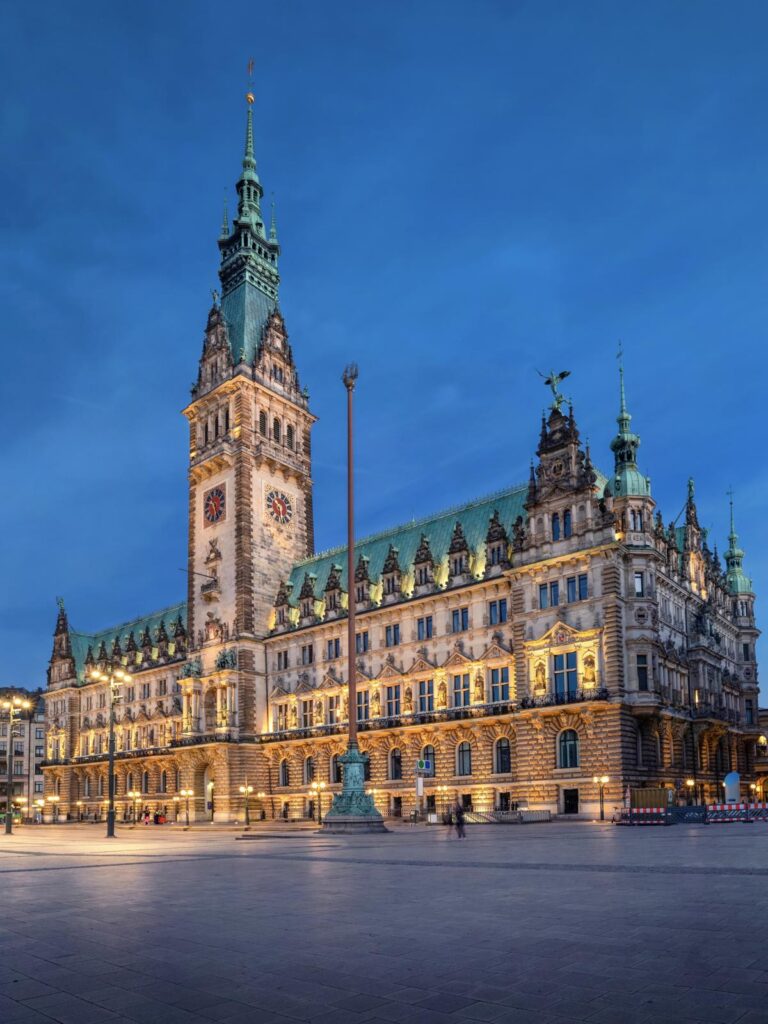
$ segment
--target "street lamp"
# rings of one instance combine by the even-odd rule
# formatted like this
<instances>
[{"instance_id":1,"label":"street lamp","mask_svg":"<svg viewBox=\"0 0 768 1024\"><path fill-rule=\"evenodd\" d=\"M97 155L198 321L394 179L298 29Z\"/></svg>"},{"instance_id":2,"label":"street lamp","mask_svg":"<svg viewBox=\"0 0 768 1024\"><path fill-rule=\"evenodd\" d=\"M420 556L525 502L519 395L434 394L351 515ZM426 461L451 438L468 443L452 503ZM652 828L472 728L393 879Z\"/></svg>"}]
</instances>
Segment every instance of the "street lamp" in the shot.
<instances>
[{"instance_id":1,"label":"street lamp","mask_svg":"<svg viewBox=\"0 0 768 1024\"><path fill-rule=\"evenodd\" d=\"M43 820L43 814L45 802L42 798L35 801L35 805L38 810L40 817L40 824Z\"/></svg>"},{"instance_id":2,"label":"street lamp","mask_svg":"<svg viewBox=\"0 0 768 1024\"><path fill-rule=\"evenodd\" d=\"M190 825L189 812L189 799L194 795L192 789L180 789L180 796L185 799L186 827L188 829Z\"/></svg>"},{"instance_id":3,"label":"street lamp","mask_svg":"<svg viewBox=\"0 0 768 1024\"><path fill-rule=\"evenodd\" d=\"M48 796L49 803L50 801L53 805L52 812L53 821L55 824L58 820L58 804L60 800L60 796L55 794Z\"/></svg>"},{"instance_id":4,"label":"street lamp","mask_svg":"<svg viewBox=\"0 0 768 1024\"><path fill-rule=\"evenodd\" d=\"M108 683L110 696L109 709L108 769L108 794L107 827L106 838L115 838L115 788L114 767L115 745L115 705L120 698L119 691L120 686L131 682L131 675L118 667L108 672L103 672L94 669L89 674L90 680Z\"/></svg>"},{"instance_id":5,"label":"street lamp","mask_svg":"<svg viewBox=\"0 0 768 1024\"><path fill-rule=\"evenodd\" d=\"M132 806L132 819L134 827L137 823L137 804L143 794L138 790L129 790L126 795L131 800Z\"/></svg>"},{"instance_id":6,"label":"street lamp","mask_svg":"<svg viewBox=\"0 0 768 1024\"><path fill-rule=\"evenodd\" d=\"M245 823L246 827L250 827L250 820L249 799L254 787L249 785L246 780L246 784L239 786L239 792L244 795L245 803Z\"/></svg>"},{"instance_id":7,"label":"street lamp","mask_svg":"<svg viewBox=\"0 0 768 1024\"><path fill-rule=\"evenodd\" d=\"M317 799L318 807L318 824L322 825L322 810L321 806L322 794L327 784L323 781L319 781L315 780L310 784L310 788Z\"/></svg>"},{"instance_id":8,"label":"street lamp","mask_svg":"<svg viewBox=\"0 0 768 1024\"><path fill-rule=\"evenodd\" d=\"M32 705L30 700L15 696L9 699L3 700L0 706L7 716L9 721L7 748L7 789L5 827L6 834L12 834L12 824L13 810L12 806L13 786L13 743L15 724L22 712L30 709Z\"/></svg>"},{"instance_id":9,"label":"street lamp","mask_svg":"<svg viewBox=\"0 0 768 1024\"><path fill-rule=\"evenodd\" d=\"M695 797L695 780L692 778L687 778L685 784L687 789L688 799L687 801L689 806L692 805Z\"/></svg>"},{"instance_id":10,"label":"street lamp","mask_svg":"<svg viewBox=\"0 0 768 1024\"><path fill-rule=\"evenodd\" d=\"M78 822L83 820L83 813L82 809L83 805L83 800L77 800L76 802L78 818Z\"/></svg>"},{"instance_id":11,"label":"street lamp","mask_svg":"<svg viewBox=\"0 0 768 1024\"><path fill-rule=\"evenodd\" d=\"M601 776L593 776L593 783L599 785L600 821L605 820L604 801L604 790L605 786L609 781L609 775L603 775Z\"/></svg>"}]
</instances>

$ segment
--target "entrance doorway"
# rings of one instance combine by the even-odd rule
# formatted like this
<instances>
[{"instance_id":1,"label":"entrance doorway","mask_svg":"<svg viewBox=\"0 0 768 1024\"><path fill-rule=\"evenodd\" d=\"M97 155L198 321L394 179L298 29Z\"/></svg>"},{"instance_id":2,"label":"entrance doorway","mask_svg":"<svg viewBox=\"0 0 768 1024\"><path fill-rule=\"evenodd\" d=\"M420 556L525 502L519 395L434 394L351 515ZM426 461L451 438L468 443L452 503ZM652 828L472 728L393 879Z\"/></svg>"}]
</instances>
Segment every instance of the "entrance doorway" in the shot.
<instances>
[{"instance_id":1,"label":"entrance doorway","mask_svg":"<svg viewBox=\"0 0 768 1024\"><path fill-rule=\"evenodd\" d=\"M579 814L579 793L578 789L574 788L572 789L563 789L563 814Z\"/></svg>"},{"instance_id":2,"label":"entrance doorway","mask_svg":"<svg viewBox=\"0 0 768 1024\"><path fill-rule=\"evenodd\" d=\"M498 795L498 811L510 811L510 792L500 792Z\"/></svg>"},{"instance_id":3,"label":"entrance doorway","mask_svg":"<svg viewBox=\"0 0 768 1024\"><path fill-rule=\"evenodd\" d=\"M465 811L472 811L472 794L463 794L461 797L461 802L462 806Z\"/></svg>"},{"instance_id":4,"label":"entrance doorway","mask_svg":"<svg viewBox=\"0 0 768 1024\"><path fill-rule=\"evenodd\" d=\"M392 815L395 817L402 817L402 796L393 796L392 801Z\"/></svg>"}]
</instances>

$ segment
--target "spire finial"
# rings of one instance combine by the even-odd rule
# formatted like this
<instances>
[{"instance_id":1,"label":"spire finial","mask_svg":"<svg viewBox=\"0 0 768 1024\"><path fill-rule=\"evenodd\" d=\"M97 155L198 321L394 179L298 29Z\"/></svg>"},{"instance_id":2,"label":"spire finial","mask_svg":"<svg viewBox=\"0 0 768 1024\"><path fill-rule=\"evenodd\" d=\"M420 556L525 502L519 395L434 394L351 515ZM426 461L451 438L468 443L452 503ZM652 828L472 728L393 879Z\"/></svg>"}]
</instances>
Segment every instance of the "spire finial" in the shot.
<instances>
[{"instance_id":1,"label":"spire finial","mask_svg":"<svg viewBox=\"0 0 768 1024\"><path fill-rule=\"evenodd\" d=\"M221 238L229 238L228 207L227 196L225 189L223 203L223 216L221 230Z\"/></svg>"},{"instance_id":2,"label":"spire finial","mask_svg":"<svg viewBox=\"0 0 768 1024\"><path fill-rule=\"evenodd\" d=\"M250 180L258 180L256 176L256 162L254 152L253 123L253 106L255 99L253 88L253 72L254 62L251 58L248 63L248 76L249 82L246 94L247 108L247 121L245 147L243 162L243 177Z\"/></svg>"},{"instance_id":3,"label":"spire finial","mask_svg":"<svg viewBox=\"0 0 768 1024\"><path fill-rule=\"evenodd\" d=\"M630 419L627 409L625 392L624 371L624 353L622 341L619 339L617 354L617 358L619 362L620 392L620 419Z\"/></svg>"},{"instance_id":4,"label":"spire finial","mask_svg":"<svg viewBox=\"0 0 768 1024\"><path fill-rule=\"evenodd\" d=\"M275 204L275 195L272 191L271 198L271 221L269 237L270 241L276 241L277 239Z\"/></svg>"}]
</instances>

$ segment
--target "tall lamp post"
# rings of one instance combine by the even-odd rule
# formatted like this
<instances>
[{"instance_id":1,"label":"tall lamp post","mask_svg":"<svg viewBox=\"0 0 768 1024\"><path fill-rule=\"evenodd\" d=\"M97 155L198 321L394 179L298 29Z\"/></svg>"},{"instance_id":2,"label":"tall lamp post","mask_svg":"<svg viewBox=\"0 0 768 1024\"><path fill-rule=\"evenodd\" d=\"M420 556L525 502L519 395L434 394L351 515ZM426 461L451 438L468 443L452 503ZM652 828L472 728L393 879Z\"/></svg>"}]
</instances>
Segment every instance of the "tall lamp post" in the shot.
<instances>
[{"instance_id":1,"label":"tall lamp post","mask_svg":"<svg viewBox=\"0 0 768 1024\"><path fill-rule=\"evenodd\" d=\"M239 792L244 795L245 805L245 823L246 827L250 827L250 812L249 805L250 801L249 799L254 787L249 785L246 780L246 784L239 787Z\"/></svg>"},{"instance_id":2,"label":"tall lamp post","mask_svg":"<svg viewBox=\"0 0 768 1024\"><path fill-rule=\"evenodd\" d=\"M347 525L348 529L347 572L348 616L347 645L348 667L348 743L346 753L338 759L343 766L343 781L341 793L335 795L332 806L326 816L324 827L327 832L387 832L382 818L370 797L365 792L365 768L368 758L359 750L357 740L356 691L356 673L354 526L353 396L358 370L356 364L350 364L344 370L342 379L347 395Z\"/></svg>"},{"instance_id":3,"label":"tall lamp post","mask_svg":"<svg viewBox=\"0 0 768 1024\"><path fill-rule=\"evenodd\" d=\"M193 789L180 789L180 796L185 799L186 828L190 828L189 807L189 801L193 794Z\"/></svg>"},{"instance_id":4,"label":"tall lamp post","mask_svg":"<svg viewBox=\"0 0 768 1024\"><path fill-rule=\"evenodd\" d=\"M310 788L317 799L318 811L318 825L322 825L322 805L321 807L322 794L326 787L326 783L323 781L314 781L310 784Z\"/></svg>"},{"instance_id":5,"label":"tall lamp post","mask_svg":"<svg viewBox=\"0 0 768 1024\"><path fill-rule=\"evenodd\" d=\"M56 794L51 795L47 799L53 804L52 811L52 815L53 823L58 823L58 804L60 800L60 796Z\"/></svg>"},{"instance_id":6,"label":"tall lamp post","mask_svg":"<svg viewBox=\"0 0 768 1024\"><path fill-rule=\"evenodd\" d=\"M89 673L89 679L108 683L110 696L109 705L108 771L108 794L107 825L106 838L115 838L115 784L114 769L115 747L115 704L120 700L119 687L124 684L130 683L131 676L120 668L116 668L108 672L94 670Z\"/></svg>"},{"instance_id":7,"label":"tall lamp post","mask_svg":"<svg viewBox=\"0 0 768 1024\"><path fill-rule=\"evenodd\" d=\"M5 834L12 834L13 802L13 744L15 725L19 719L22 712L30 709L32 705L30 700L15 696L3 701L1 706L8 719L7 760L7 790L5 824Z\"/></svg>"},{"instance_id":8,"label":"tall lamp post","mask_svg":"<svg viewBox=\"0 0 768 1024\"><path fill-rule=\"evenodd\" d=\"M140 790L131 790L126 793L132 804L132 816L133 826L136 826L137 822L137 808L138 802L141 798L142 794Z\"/></svg>"},{"instance_id":9,"label":"tall lamp post","mask_svg":"<svg viewBox=\"0 0 768 1024\"><path fill-rule=\"evenodd\" d=\"M604 797L605 786L609 781L609 775L603 775L601 776L593 776L593 783L599 785L600 820L604 822L605 818Z\"/></svg>"}]
</instances>

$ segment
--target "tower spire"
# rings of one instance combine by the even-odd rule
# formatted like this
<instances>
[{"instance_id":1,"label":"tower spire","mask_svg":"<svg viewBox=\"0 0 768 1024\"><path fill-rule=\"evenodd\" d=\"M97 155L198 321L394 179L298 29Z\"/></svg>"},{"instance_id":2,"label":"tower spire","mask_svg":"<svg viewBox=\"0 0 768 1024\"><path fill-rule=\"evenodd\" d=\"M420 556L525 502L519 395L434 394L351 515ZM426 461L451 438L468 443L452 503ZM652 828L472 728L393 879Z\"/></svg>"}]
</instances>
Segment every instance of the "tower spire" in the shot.
<instances>
[{"instance_id":1,"label":"tower spire","mask_svg":"<svg viewBox=\"0 0 768 1024\"><path fill-rule=\"evenodd\" d=\"M640 443L640 437L631 431L631 416L628 410L626 398L623 354L623 347L620 341L617 356L619 363L619 374L620 406L617 418L618 433L611 443L611 448L614 453L615 461L614 478L611 486L614 497L633 496L650 496L650 480L639 471L637 464L637 453Z\"/></svg>"},{"instance_id":2,"label":"tower spire","mask_svg":"<svg viewBox=\"0 0 768 1024\"><path fill-rule=\"evenodd\" d=\"M752 593L752 580L744 574L743 566L744 552L738 545L738 535L735 528L734 507L734 494L732 486L727 493L729 498L730 516L729 546L725 554L725 559L727 568L726 575L729 588L732 593Z\"/></svg>"},{"instance_id":3,"label":"tower spire","mask_svg":"<svg viewBox=\"0 0 768 1024\"><path fill-rule=\"evenodd\" d=\"M276 217L275 210L275 204L274 191L271 197L271 220L269 236L269 240L275 242L277 241Z\"/></svg>"},{"instance_id":4,"label":"tower spire","mask_svg":"<svg viewBox=\"0 0 768 1024\"><path fill-rule=\"evenodd\" d=\"M226 193L225 191L223 203L223 215L220 238L225 239L229 237L228 205Z\"/></svg>"}]
</instances>

